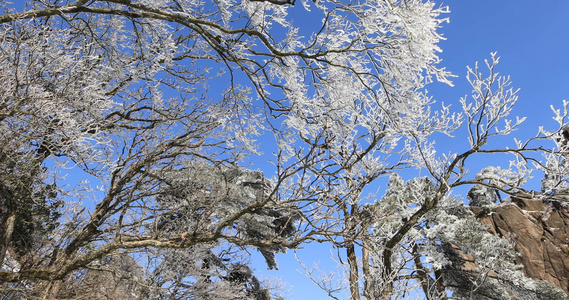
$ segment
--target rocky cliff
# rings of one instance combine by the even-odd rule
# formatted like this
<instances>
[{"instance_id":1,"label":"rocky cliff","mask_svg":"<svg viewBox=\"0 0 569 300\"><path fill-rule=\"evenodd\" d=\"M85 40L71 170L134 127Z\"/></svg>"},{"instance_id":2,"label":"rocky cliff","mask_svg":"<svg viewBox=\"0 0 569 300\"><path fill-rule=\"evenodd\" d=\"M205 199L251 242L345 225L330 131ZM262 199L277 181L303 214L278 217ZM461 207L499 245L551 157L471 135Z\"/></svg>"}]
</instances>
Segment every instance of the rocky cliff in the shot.
<instances>
[{"instance_id":1,"label":"rocky cliff","mask_svg":"<svg viewBox=\"0 0 569 300\"><path fill-rule=\"evenodd\" d=\"M515 248L520 254L518 262L523 265L526 276L535 279L545 280L559 287L569 294L569 226L569 206L557 202L524 200L513 197L511 202L502 204L493 208L470 206L479 221L490 226L492 233L505 237L513 243Z\"/></svg>"}]
</instances>

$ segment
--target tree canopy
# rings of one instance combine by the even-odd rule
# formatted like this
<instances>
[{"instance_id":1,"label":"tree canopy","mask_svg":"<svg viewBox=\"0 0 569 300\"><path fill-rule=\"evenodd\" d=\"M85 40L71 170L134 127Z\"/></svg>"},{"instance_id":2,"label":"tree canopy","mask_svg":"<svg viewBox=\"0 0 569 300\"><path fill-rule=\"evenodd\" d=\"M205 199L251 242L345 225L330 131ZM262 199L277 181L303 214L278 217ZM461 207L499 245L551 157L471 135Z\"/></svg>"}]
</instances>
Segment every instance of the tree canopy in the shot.
<instances>
[{"instance_id":1,"label":"tree canopy","mask_svg":"<svg viewBox=\"0 0 569 300\"><path fill-rule=\"evenodd\" d=\"M525 277L516 262L512 245L474 220L462 197L451 193L460 186L474 186L466 199L478 206L492 205L510 195L528 199L567 202L566 149L561 133L566 123L567 108L553 111L560 127L547 131L541 127L535 137L504 148L492 145L494 138L510 135L525 119L509 116L518 96L508 77L497 74L498 55L492 54L482 67L477 64L467 70L472 93L453 106L436 103L424 88L434 81L451 84L451 77L438 58L440 33L448 8L432 1L410 0L311 1L276 0L35 0L19 6L0 0L0 166L0 291L11 297L56 299L89 298L170 299L276 299L282 296L278 285L258 277L249 265L249 251L260 251L270 269L279 267L274 254L323 242L341 250L340 263L346 270L344 281L318 283L333 298L401 299L419 296L428 299L466 298L487 299L558 299L562 294L552 286ZM468 158L481 154L508 155L509 167L489 166L474 176L468 172ZM451 136L461 130L466 133L469 147L442 155L433 143L439 135ZM529 191L525 184L534 172L545 172L542 191ZM255 171L255 156L273 153L270 170ZM389 178L381 193L368 195L368 189L382 178ZM403 178L399 172L416 171L417 177ZM544 147L546 140L558 142L558 148Z\"/></svg>"}]
</instances>

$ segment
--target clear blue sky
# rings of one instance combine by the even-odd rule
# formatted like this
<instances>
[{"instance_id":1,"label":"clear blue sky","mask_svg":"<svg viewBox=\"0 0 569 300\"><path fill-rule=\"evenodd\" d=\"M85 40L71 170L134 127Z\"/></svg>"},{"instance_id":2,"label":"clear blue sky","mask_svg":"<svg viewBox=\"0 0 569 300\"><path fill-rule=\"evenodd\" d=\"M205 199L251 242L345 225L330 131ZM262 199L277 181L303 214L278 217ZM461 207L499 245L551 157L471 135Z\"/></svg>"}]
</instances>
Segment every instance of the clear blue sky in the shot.
<instances>
[{"instance_id":1,"label":"clear blue sky","mask_svg":"<svg viewBox=\"0 0 569 300\"><path fill-rule=\"evenodd\" d=\"M437 84L428 88L431 94L437 100L458 107L458 99L471 91L469 84L465 79L467 65L489 58L491 52L497 51L501 58L498 70L502 75L510 75L514 87L520 88L519 101L514 114L527 117L527 121L515 136L526 138L537 132L538 125L553 130L558 125L552 119L551 105L561 108L562 100L569 99L569 1L563 0L550 1L508 0L454 0L456 1L441 2L450 6L450 23L444 24L441 31L448 40L439 43L444 52L440 55L443 59L442 65L460 77L454 78L455 87ZM288 255L278 255L279 271L264 272L262 265L257 265L259 271L268 276L278 276L288 283L290 288L289 299L299 300L328 299L319 289L298 271L300 267L295 261L291 251ZM322 268L331 268L330 251L325 245L308 245L305 250L299 251L300 257L306 259L305 264L309 265L319 261Z\"/></svg>"},{"instance_id":2,"label":"clear blue sky","mask_svg":"<svg viewBox=\"0 0 569 300\"><path fill-rule=\"evenodd\" d=\"M460 77L454 80L456 87L433 90L436 99L451 103L469 91L468 83L463 79L466 72L465 65L471 65L476 61L488 58L490 52L497 51L501 59L498 70L504 75L509 74L515 86L521 88L519 101L516 113L529 117L525 127L533 133L536 126L556 126L551 120L550 104L560 106L563 99L569 99L569 1L560 0L554 1L470 0L457 0L446 3L451 8L450 23L444 25L442 31L447 39L440 44L444 51L441 55L444 66Z\"/></svg>"}]
</instances>

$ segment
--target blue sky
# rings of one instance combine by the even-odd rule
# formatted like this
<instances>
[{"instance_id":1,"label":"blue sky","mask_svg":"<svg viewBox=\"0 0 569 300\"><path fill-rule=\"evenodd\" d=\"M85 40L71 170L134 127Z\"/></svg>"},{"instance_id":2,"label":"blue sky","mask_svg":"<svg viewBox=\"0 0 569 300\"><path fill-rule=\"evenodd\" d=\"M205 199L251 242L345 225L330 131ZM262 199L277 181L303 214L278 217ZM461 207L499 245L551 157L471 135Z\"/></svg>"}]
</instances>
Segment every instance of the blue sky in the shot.
<instances>
[{"instance_id":1,"label":"blue sky","mask_svg":"<svg viewBox=\"0 0 569 300\"><path fill-rule=\"evenodd\" d=\"M552 130L557 128L557 123L553 121L550 105L560 108L564 99L569 99L569 1L561 0L554 1L502 0L456 0L443 3L450 7L450 23L445 23L441 31L447 40L441 42L443 65L457 76L453 81L456 86L452 87L440 84L435 84L429 87L430 94L439 102L443 101L457 108L459 98L470 93L471 89L465 78L467 65L490 58L490 53L496 51L501 58L498 70L502 75L510 75L514 87L520 88L518 104L513 114L528 117L520 130L511 137L527 138L536 133L539 126ZM290 291L288 299L301 300L328 299L327 295L320 290L298 271L300 267L290 251L288 255L278 255L279 271L264 272L262 265L257 265L260 272L267 276L277 276L289 284ZM308 245L305 249L298 252L301 258L306 259L305 264L310 265L319 261L320 268L333 268L329 247L322 245ZM451 140L436 141L443 147ZM485 159L484 163L493 162ZM463 138L462 142L468 142Z\"/></svg>"},{"instance_id":2,"label":"blue sky","mask_svg":"<svg viewBox=\"0 0 569 300\"><path fill-rule=\"evenodd\" d=\"M521 88L516 113L528 117L525 127L533 133L538 126L556 126L551 117L550 104L560 107L563 99L569 99L569 1L554 1L470 0L457 0L446 3L450 8L450 23L444 25L442 31L448 40L441 42L443 65L460 77L454 80L456 86L452 88L431 89L435 98L450 103L456 102L457 98L469 92L469 85L464 79L466 72L465 66L489 57L490 52L497 51L501 59L498 71L504 75L510 75L515 87Z\"/></svg>"}]
</instances>

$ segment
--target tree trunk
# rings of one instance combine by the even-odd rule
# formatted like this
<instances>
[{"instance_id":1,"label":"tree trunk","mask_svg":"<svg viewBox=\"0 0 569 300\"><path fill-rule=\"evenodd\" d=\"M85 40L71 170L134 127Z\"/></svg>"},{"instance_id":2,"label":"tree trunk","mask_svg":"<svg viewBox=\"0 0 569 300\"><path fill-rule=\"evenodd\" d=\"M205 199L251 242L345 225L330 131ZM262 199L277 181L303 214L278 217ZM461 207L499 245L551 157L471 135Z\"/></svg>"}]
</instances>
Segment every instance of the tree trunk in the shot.
<instances>
[{"instance_id":1,"label":"tree trunk","mask_svg":"<svg viewBox=\"0 0 569 300\"><path fill-rule=\"evenodd\" d=\"M364 240L363 244L362 253L362 270L364 274L365 281L364 286L364 296L369 300L375 299L375 291L370 267L369 248L368 243Z\"/></svg>"},{"instance_id":2,"label":"tree trunk","mask_svg":"<svg viewBox=\"0 0 569 300\"><path fill-rule=\"evenodd\" d=\"M442 272L439 270L435 270L435 275L437 288L439 295L439 299L442 300L447 300L448 298L446 292L446 288L444 284L443 279Z\"/></svg>"},{"instance_id":3,"label":"tree trunk","mask_svg":"<svg viewBox=\"0 0 569 300\"><path fill-rule=\"evenodd\" d=\"M357 258L355 252L355 247L353 242L351 242L346 246L348 262L350 270L349 279L351 299L356 300L360 300L359 288L358 279L359 279L358 272Z\"/></svg>"},{"instance_id":4,"label":"tree trunk","mask_svg":"<svg viewBox=\"0 0 569 300\"><path fill-rule=\"evenodd\" d=\"M9 247L14 229L16 218L16 210L10 210L10 213L6 219L0 225L0 236L2 240L0 242L0 267L3 265L5 257Z\"/></svg>"},{"instance_id":5,"label":"tree trunk","mask_svg":"<svg viewBox=\"0 0 569 300\"><path fill-rule=\"evenodd\" d=\"M417 274L420 279L421 284L423 291L425 295L425 299L430 300L432 299L430 292L429 285L427 278L427 276L429 276L426 272L424 267L421 261L421 257L417 244L413 245L413 252L415 268Z\"/></svg>"}]
</instances>

